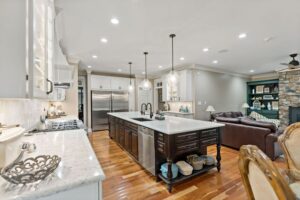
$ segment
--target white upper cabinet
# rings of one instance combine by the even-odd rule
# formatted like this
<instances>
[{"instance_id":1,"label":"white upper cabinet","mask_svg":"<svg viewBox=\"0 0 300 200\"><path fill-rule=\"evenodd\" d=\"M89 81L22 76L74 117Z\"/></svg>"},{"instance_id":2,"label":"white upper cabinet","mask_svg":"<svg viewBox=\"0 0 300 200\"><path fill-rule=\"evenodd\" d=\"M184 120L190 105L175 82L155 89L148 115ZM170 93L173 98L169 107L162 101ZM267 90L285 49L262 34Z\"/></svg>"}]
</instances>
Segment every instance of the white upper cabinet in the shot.
<instances>
[{"instance_id":1,"label":"white upper cabinet","mask_svg":"<svg viewBox=\"0 0 300 200\"><path fill-rule=\"evenodd\" d=\"M109 76L91 75L91 89L94 90L111 90L115 91L119 90L122 91L127 91L130 83L130 79L129 78L113 77ZM132 78L132 84L134 84L134 80Z\"/></svg>"},{"instance_id":2,"label":"white upper cabinet","mask_svg":"<svg viewBox=\"0 0 300 200\"><path fill-rule=\"evenodd\" d=\"M163 101L193 101L193 83L192 85L193 78L192 71L190 70L181 70L183 71L178 71L178 79L177 83L175 87L169 87L167 79L167 75L162 76L160 79L156 79L155 82L156 83L155 87L157 87L157 83L159 83L159 87L163 88L162 89L162 97Z\"/></svg>"},{"instance_id":3,"label":"white upper cabinet","mask_svg":"<svg viewBox=\"0 0 300 200\"><path fill-rule=\"evenodd\" d=\"M53 88L52 80L53 76L53 62L54 14L54 8L53 1L49 0L30 0L26 1L14 0L0 0L0 8L1 36L4 40L0 47L0 98L40 98L47 99Z\"/></svg>"},{"instance_id":4,"label":"white upper cabinet","mask_svg":"<svg viewBox=\"0 0 300 200\"><path fill-rule=\"evenodd\" d=\"M191 70L183 70L179 72L179 100L182 101L193 101L193 87L192 83L193 79L192 72Z\"/></svg>"},{"instance_id":5,"label":"white upper cabinet","mask_svg":"<svg viewBox=\"0 0 300 200\"><path fill-rule=\"evenodd\" d=\"M91 75L91 89L94 90L110 90L111 88L111 82L110 80L111 78L107 76L105 76Z\"/></svg>"},{"instance_id":6,"label":"white upper cabinet","mask_svg":"<svg viewBox=\"0 0 300 200\"><path fill-rule=\"evenodd\" d=\"M130 80L127 78L126 78L115 77L111 79L111 89L114 90L128 90L128 87L130 83Z\"/></svg>"}]
</instances>

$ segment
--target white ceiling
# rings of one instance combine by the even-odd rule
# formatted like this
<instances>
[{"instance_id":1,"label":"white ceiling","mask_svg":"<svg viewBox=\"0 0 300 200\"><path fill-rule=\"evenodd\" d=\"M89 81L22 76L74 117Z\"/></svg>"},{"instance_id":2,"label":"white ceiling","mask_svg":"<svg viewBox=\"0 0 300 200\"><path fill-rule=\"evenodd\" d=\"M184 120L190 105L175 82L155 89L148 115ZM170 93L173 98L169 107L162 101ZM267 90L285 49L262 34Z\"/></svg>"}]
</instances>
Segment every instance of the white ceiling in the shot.
<instances>
[{"instance_id":1,"label":"white ceiling","mask_svg":"<svg viewBox=\"0 0 300 200\"><path fill-rule=\"evenodd\" d=\"M118 69L122 69L122 73L128 73L128 62L132 60L134 73L141 74L144 70L144 58L143 51L149 51L148 61L149 73L156 73L171 66L171 41L168 34L173 33L177 35L174 40L175 52L175 65L197 64L242 74L251 74L249 70L254 69L256 74L273 71L281 67L279 63L289 61L288 54L300 51L300 0L147 0L55 0L56 6L63 8L63 44L66 48L67 54L80 58L82 69L86 69L88 65L92 65L92 70L118 73ZM117 17L120 21L119 25L114 25L109 22L112 17ZM239 33L247 33L248 37L244 39L238 39ZM102 37L108 38L108 43L99 42ZM269 43L263 40L268 37L274 37ZM202 48L209 47L209 52L203 53ZM218 53L223 49L228 49L228 53ZM218 60L219 64L212 64L212 60ZM98 59L92 59L93 54L98 55ZM185 57L184 61L178 60L181 56ZM160 64L163 68L159 69Z\"/></svg>"}]
</instances>

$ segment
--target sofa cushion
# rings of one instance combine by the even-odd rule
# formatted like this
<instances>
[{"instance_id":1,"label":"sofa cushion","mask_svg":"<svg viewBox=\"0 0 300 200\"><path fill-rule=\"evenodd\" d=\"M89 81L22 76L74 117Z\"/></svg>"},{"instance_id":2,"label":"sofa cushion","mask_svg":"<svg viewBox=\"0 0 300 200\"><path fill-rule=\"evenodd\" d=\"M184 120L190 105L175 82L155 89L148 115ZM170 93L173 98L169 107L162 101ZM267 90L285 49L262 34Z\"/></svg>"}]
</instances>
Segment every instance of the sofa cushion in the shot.
<instances>
[{"instance_id":1,"label":"sofa cushion","mask_svg":"<svg viewBox=\"0 0 300 200\"><path fill-rule=\"evenodd\" d=\"M219 122L236 123L240 123L240 118L236 118L224 117L216 117L216 120Z\"/></svg>"},{"instance_id":2,"label":"sofa cushion","mask_svg":"<svg viewBox=\"0 0 300 200\"><path fill-rule=\"evenodd\" d=\"M224 112L224 117L232 118L233 116L232 112Z\"/></svg>"},{"instance_id":3,"label":"sofa cushion","mask_svg":"<svg viewBox=\"0 0 300 200\"><path fill-rule=\"evenodd\" d=\"M247 118L241 118L240 120L241 124L253 126L264 128L267 128L271 130L271 132L276 132L277 129L275 124L270 122L255 121Z\"/></svg>"},{"instance_id":4,"label":"sofa cushion","mask_svg":"<svg viewBox=\"0 0 300 200\"><path fill-rule=\"evenodd\" d=\"M237 117L243 117L243 114L240 112L232 112L232 117L236 118Z\"/></svg>"}]
</instances>

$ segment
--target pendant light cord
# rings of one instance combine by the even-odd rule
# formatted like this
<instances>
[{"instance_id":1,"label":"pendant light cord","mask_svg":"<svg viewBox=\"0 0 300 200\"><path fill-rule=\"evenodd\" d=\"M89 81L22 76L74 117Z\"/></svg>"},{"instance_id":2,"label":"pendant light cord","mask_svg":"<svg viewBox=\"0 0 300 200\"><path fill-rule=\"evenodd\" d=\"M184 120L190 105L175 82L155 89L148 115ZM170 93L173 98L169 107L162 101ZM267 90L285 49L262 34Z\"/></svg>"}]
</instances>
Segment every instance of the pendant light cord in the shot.
<instances>
[{"instance_id":1,"label":"pendant light cord","mask_svg":"<svg viewBox=\"0 0 300 200\"><path fill-rule=\"evenodd\" d=\"M147 80L148 79L147 72L147 56L148 52L144 52L145 58L145 79Z\"/></svg>"},{"instance_id":2,"label":"pendant light cord","mask_svg":"<svg viewBox=\"0 0 300 200\"><path fill-rule=\"evenodd\" d=\"M173 40L176 35L174 34L170 34L170 36L172 40L172 72L174 72L174 47Z\"/></svg>"},{"instance_id":3,"label":"pendant light cord","mask_svg":"<svg viewBox=\"0 0 300 200\"><path fill-rule=\"evenodd\" d=\"M130 86L132 84L131 80L132 72L132 65L131 67L132 63L133 62L129 62L130 70Z\"/></svg>"}]
</instances>

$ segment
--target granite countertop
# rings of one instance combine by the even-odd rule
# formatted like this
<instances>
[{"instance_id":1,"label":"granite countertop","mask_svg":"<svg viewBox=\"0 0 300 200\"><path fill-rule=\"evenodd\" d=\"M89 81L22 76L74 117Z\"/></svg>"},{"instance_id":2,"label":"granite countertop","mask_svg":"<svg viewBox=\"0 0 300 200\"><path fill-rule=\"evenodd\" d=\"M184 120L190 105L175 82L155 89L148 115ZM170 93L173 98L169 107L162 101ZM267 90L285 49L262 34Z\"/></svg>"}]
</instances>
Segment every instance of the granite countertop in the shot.
<instances>
[{"instance_id":1,"label":"granite countertop","mask_svg":"<svg viewBox=\"0 0 300 200\"><path fill-rule=\"evenodd\" d=\"M23 186L18 186L11 184L0 177L0 199L10 200L11 199L25 200L29 199L32 200L47 196L74 188L80 186L98 182L104 180L105 176L103 171L91 146L84 130L70 130L68 131L62 131L43 133L39 133L35 135L21 138L21 141L28 142L32 142L36 144L37 148L35 152L30 154L24 154L24 158L29 157L33 157L39 155L56 155L61 156L62 160L59 166L54 173L39 183Z\"/></svg>"},{"instance_id":2,"label":"granite countertop","mask_svg":"<svg viewBox=\"0 0 300 200\"><path fill-rule=\"evenodd\" d=\"M169 134L174 134L193 131L199 130L203 130L212 128L216 128L225 126L224 124L207 121L196 120L192 119L181 118L179 117L165 116L165 120L155 120L153 116L153 121L146 121L142 122L135 120L131 119L134 118L140 118L138 117L146 118L150 118L149 115L142 115L138 112L116 112L114 113L108 113L109 115L114 116L121 119L146 127L162 133Z\"/></svg>"}]
</instances>

